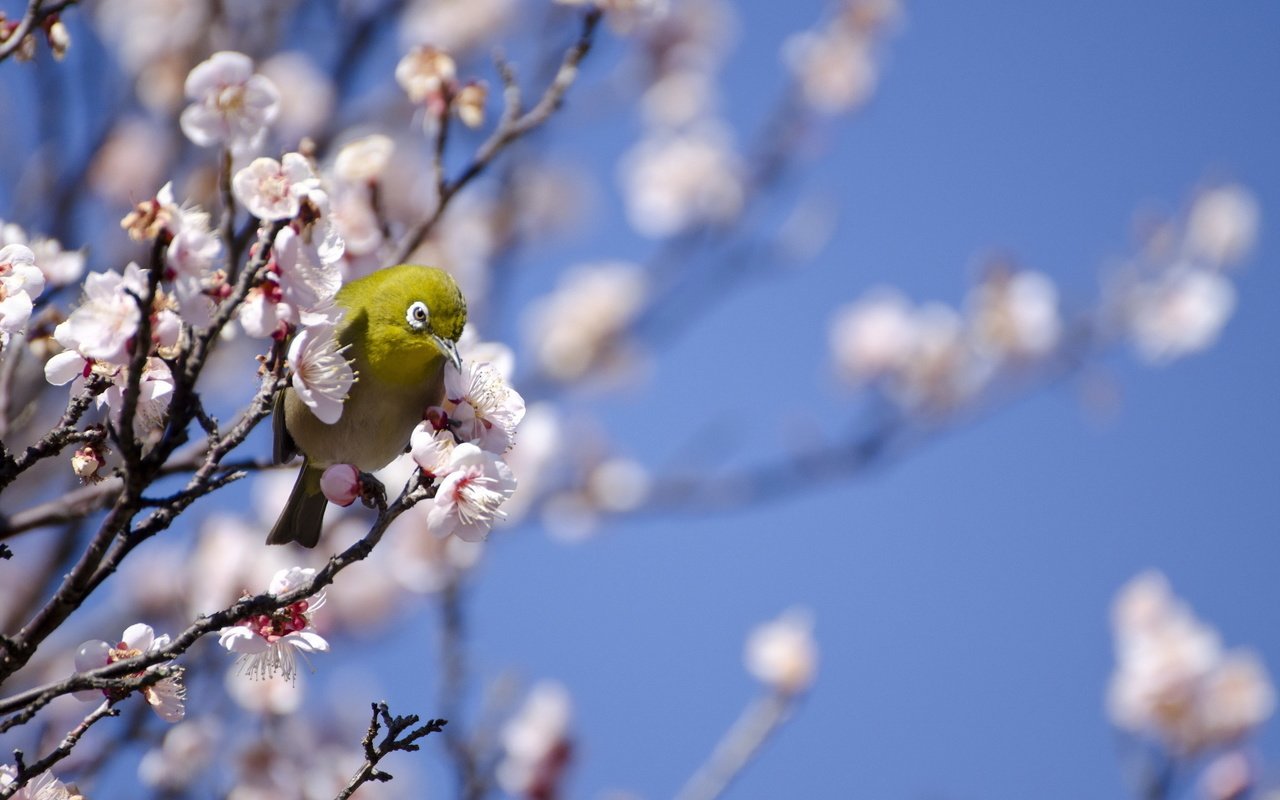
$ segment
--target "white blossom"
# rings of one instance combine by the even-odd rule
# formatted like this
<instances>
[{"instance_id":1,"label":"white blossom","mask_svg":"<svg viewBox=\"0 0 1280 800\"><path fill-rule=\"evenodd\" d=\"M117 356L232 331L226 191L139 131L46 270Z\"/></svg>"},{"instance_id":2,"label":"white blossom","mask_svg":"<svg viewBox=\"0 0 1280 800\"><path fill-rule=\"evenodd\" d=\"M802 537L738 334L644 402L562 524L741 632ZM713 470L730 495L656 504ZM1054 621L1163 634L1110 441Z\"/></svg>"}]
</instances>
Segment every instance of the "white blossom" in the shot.
<instances>
[{"instance_id":1,"label":"white blossom","mask_svg":"<svg viewBox=\"0 0 1280 800\"><path fill-rule=\"evenodd\" d=\"M448 417L460 441L474 443L482 449L499 455L508 451L514 443L516 429L525 414L525 405L522 396L509 386L497 369L487 362L465 362L461 372L451 364L446 365L444 375Z\"/></svg>"},{"instance_id":2,"label":"white blossom","mask_svg":"<svg viewBox=\"0 0 1280 800\"><path fill-rule=\"evenodd\" d=\"M978 343L982 347L996 356L1026 359L1040 358L1050 353L1057 345L1061 336L1062 326L1058 310L1057 290L1052 281L1042 273L1021 270L1010 274L1001 272L990 275L971 292L969 299L970 312Z\"/></svg>"},{"instance_id":3,"label":"white blossom","mask_svg":"<svg viewBox=\"0 0 1280 800\"><path fill-rule=\"evenodd\" d=\"M218 632L221 646L240 655L238 670L259 681L277 674L291 682L297 678L297 653L305 654L328 651L329 643L315 631L311 617L324 603L324 593L320 592L310 598L297 601L275 612L256 615ZM287 593L312 578L316 571L310 568L293 567L276 572L267 591L277 596Z\"/></svg>"},{"instance_id":4,"label":"white blossom","mask_svg":"<svg viewBox=\"0 0 1280 800\"><path fill-rule=\"evenodd\" d=\"M279 94L273 83L264 76L254 74L252 60L243 53L221 50L191 70L185 82L185 94L192 103L181 113L180 124L185 135L198 146L224 145L235 151L249 150L257 147L265 136L268 127L275 119L279 110Z\"/></svg>"},{"instance_id":5,"label":"white blossom","mask_svg":"<svg viewBox=\"0 0 1280 800\"><path fill-rule=\"evenodd\" d=\"M563 685L552 681L542 681L531 689L520 711L502 727L503 758L497 768L497 778L503 789L513 796L526 797L554 796L554 789L570 754L569 726L572 712L569 693Z\"/></svg>"},{"instance_id":6,"label":"white blossom","mask_svg":"<svg viewBox=\"0 0 1280 800\"><path fill-rule=\"evenodd\" d=\"M726 135L717 128L706 127L675 134L665 134L644 140L625 156L621 164L621 177L629 222L639 232L650 237L667 237L700 225L724 223L736 217L744 202L745 192L742 163L730 146Z\"/></svg>"},{"instance_id":7,"label":"white blossom","mask_svg":"<svg viewBox=\"0 0 1280 800\"><path fill-rule=\"evenodd\" d=\"M86 359L122 365L129 357L128 345L136 332L140 321L140 313L137 302L128 292L141 296L146 292L147 277L135 263L130 263L122 274L110 270L104 273L90 273L84 281L85 301L55 328L55 339L65 348L76 351Z\"/></svg>"},{"instance_id":8,"label":"white blossom","mask_svg":"<svg viewBox=\"0 0 1280 800\"><path fill-rule=\"evenodd\" d=\"M1112 611L1117 663L1108 689L1107 706L1112 722L1124 729L1159 739L1181 756L1213 746L1235 742L1270 716L1275 704L1274 690L1262 664L1252 652L1241 650L1224 652L1216 632L1198 620L1186 605L1175 597L1163 575L1149 571L1131 580L1118 595Z\"/></svg>"},{"instance_id":9,"label":"white blossom","mask_svg":"<svg viewBox=\"0 0 1280 800\"><path fill-rule=\"evenodd\" d=\"M468 442L455 447L450 456L447 472L430 503L427 519L428 530L438 536L455 535L467 541L480 541L486 538L490 529L496 520L506 516L500 507L516 488L516 481L508 466L494 455Z\"/></svg>"},{"instance_id":10,"label":"white blossom","mask_svg":"<svg viewBox=\"0 0 1280 800\"><path fill-rule=\"evenodd\" d=\"M298 215L303 201L320 190L320 180L307 158L295 152L284 154L281 161L267 157L257 158L236 173L231 183L236 198L252 214L259 219L274 221L292 219Z\"/></svg>"},{"instance_id":11,"label":"white blossom","mask_svg":"<svg viewBox=\"0 0 1280 800\"><path fill-rule=\"evenodd\" d=\"M0 248L0 331L5 337L20 332L25 328L33 310L33 300L44 290L45 278L35 262L35 256L31 249L21 244L8 244Z\"/></svg>"},{"instance_id":12,"label":"white blossom","mask_svg":"<svg viewBox=\"0 0 1280 800\"><path fill-rule=\"evenodd\" d=\"M412 459L420 469L430 477L442 476L448 472L453 451L456 445L456 439L447 427L438 429L429 421L423 421L416 426L410 437L410 451Z\"/></svg>"},{"instance_id":13,"label":"white blossom","mask_svg":"<svg viewBox=\"0 0 1280 800\"><path fill-rule=\"evenodd\" d=\"M915 345L915 328L911 304L904 296L892 289L877 289L869 292L862 298L838 312L830 330L830 345L836 365L842 376L854 383L858 383L891 374L900 370L908 363Z\"/></svg>"},{"instance_id":14,"label":"white blossom","mask_svg":"<svg viewBox=\"0 0 1280 800\"><path fill-rule=\"evenodd\" d=\"M345 143L339 151L333 166L334 177L346 183L357 184L378 180L383 175L395 150L394 140L384 135L374 134Z\"/></svg>"},{"instance_id":15,"label":"white blossom","mask_svg":"<svg viewBox=\"0 0 1280 800\"><path fill-rule=\"evenodd\" d=\"M1176 266L1159 276L1134 288L1128 299L1128 321L1135 345L1140 355L1148 361L1155 363L1167 362L1206 349L1213 344L1235 308L1236 292L1230 280L1216 272L1182 266Z\"/></svg>"},{"instance_id":16,"label":"white blossom","mask_svg":"<svg viewBox=\"0 0 1280 800\"><path fill-rule=\"evenodd\" d=\"M153 629L146 624L138 623L128 627L115 645L97 639L81 643L75 658L75 666L78 671L87 671L163 649L169 645L171 638L167 635L156 636ZM141 689L145 699L159 717L167 722L174 723L181 721L185 715L185 702L186 691L179 672ZM74 694L81 700L92 701L100 699L107 692L95 690L85 690ZM171 668L172 661L159 666Z\"/></svg>"},{"instance_id":17,"label":"white blossom","mask_svg":"<svg viewBox=\"0 0 1280 800\"><path fill-rule=\"evenodd\" d=\"M71 800L72 796L67 787L49 772L44 772L32 778L25 786L10 795L13 800ZM18 774L16 767L5 764L0 766L0 791L6 790L17 782Z\"/></svg>"},{"instance_id":18,"label":"white blossom","mask_svg":"<svg viewBox=\"0 0 1280 800\"><path fill-rule=\"evenodd\" d=\"M1186 243L1191 255L1215 266L1228 266L1244 258L1253 248L1257 238L1261 215L1257 200L1246 188L1236 185L1228 185L1209 190L1197 197L1190 210L1186 225Z\"/></svg>"},{"instance_id":19,"label":"white blossom","mask_svg":"<svg viewBox=\"0 0 1280 800\"><path fill-rule=\"evenodd\" d=\"M602 362L618 355L627 328L643 308L648 289L646 277L639 266L624 261L580 266L567 272L555 292L535 302L530 309L524 326L539 368L552 378L564 381L578 379Z\"/></svg>"},{"instance_id":20,"label":"white blossom","mask_svg":"<svg viewBox=\"0 0 1280 800\"><path fill-rule=\"evenodd\" d=\"M754 677L782 694L793 694L804 691L812 683L817 667L817 647L812 635L813 622L809 612L792 608L776 619L753 630L747 640L745 654L746 666Z\"/></svg>"},{"instance_id":21,"label":"white blossom","mask_svg":"<svg viewBox=\"0 0 1280 800\"><path fill-rule=\"evenodd\" d=\"M301 329L289 346L288 360L293 372L292 385L299 399L325 424L335 424L341 416L344 403L356 376L338 343L333 326L318 326Z\"/></svg>"}]
</instances>

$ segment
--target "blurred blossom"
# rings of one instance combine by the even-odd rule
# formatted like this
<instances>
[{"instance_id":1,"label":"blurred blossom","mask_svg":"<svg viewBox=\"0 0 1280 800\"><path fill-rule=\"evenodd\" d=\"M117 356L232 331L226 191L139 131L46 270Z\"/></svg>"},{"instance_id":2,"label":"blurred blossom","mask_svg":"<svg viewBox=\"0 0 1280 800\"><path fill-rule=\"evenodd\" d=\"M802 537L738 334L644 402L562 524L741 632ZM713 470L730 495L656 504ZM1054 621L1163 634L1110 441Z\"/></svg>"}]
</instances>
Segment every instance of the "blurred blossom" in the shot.
<instances>
[{"instance_id":1,"label":"blurred blossom","mask_svg":"<svg viewBox=\"0 0 1280 800\"><path fill-rule=\"evenodd\" d=\"M72 800L73 796L68 788L50 773L46 771L32 778L27 784L9 796L14 800ZM6 764L0 764L0 791L6 791L17 781L18 775L16 767Z\"/></svg>"},{"instance_id":2,"label":"blurred blossom","mask_svg":"<svg viewBox=\"0 0 1280 800\"><path fill-rule=\"evenodd\" d=\"M862 105L873 94L877 79L877 66L868 43L864 38L841 31L825 31L820 33L808 32L793 35L786 41L783 51L783 59L798 81L804 101L815 110L826 113L841 113Z\"/></svg>"},{"instance_id":3,"label":"blurred blossom","mask_svg":"<svg viewBox=\"0 0 1280 800\"><path fill-rule=\"evenodd\" d=\"M1238 185L1228 185L1206 191L1196 198L1189 213L1186 225L1186 242L1190 255L1215 266L1230 266L1246 257L1255 246L1261 216L1257 200L1247 189Z\"/></svg>"},{"instance_id":4,"label":"blurred blossom","mask_svg":"<svg viewBox=\"0 0 1280 800\"><path fill-rule=\"evenodd\" d=\"M218 733L217 723L208 717L197 721L184 721L168 729L158 747L154 747L144 754L138 765L138 777L144 785L170 792L177 792L191 785L210 764L217 745Z\"/></svg>"},{"instance_id":5,"label":"blurred blossom","mask_svg":"<svg viewBox=\"0 0 1280 800\"><path fill-rule=\"evenodd\" d=\"M473 323L467 323L457 343L457 347L465 362L474 363L487 363L497 372L499 377L509 385L515 371L515 356L510 347L500 341L482 341Z\"/></svg>"},{"instance_id":6,"label":"blurred blossom","mask_svg":"<svg viewBox=\"0 0 1280 800\"><path fill-rule=\"evenodd\" d=\"M140 117L126 117L116 124L106 141L96 154L88 176L89 184L96 193L116 203L128 203L149 193L151 189L162 181L165 167L171 159L172 149L171 139L159 125Z\"/></svg>"},{"instance_id":7,"label":"blurred blossom","mask_svg":"<svg viewBox=\"0 0 1280 800\"><path fill-rule=\"evenodd\" d=\"M718 92L712 76L699 69L675 69L661 76L648 87L643 95L641 109L645 122L653 127L678 128L692 123L713 113L718 100Z\"/></svg>"},{"instance_id":8,"label":"blurred blossom","mask_svg":"<svg viewBox=\"0 0 1280 800\"><path fill-rule=\"evenodd\" d=\"M1248 797L1254 782L1254 770L1248 757L1238 750L1232 750L1215 757L1207 766L1201 776L1201 794L1208 800L1243 800Z\"/></svg>"},{"instance_id":9,"label":"blurred blossom","mask_svg":"<svg viewBox=\"0 0 1280 800\"><path fill-rule=\"evenodd\" d=\"M288 147L294 147L305 137L321 133L333 115L335 91L328 77L320 70L309 56L300 51L289 51L272 56L260 65L259 72L276 86L287 87L287 91L280 94L279 111L275 126L279 139ZM256 12L258 8L256 2L253 6Z\"/></svg>"},{"instance_id":10,"label":"blurred blossom","mask_svg":"<svg viewBox=\"0 0 1280 800\"><path fill-rule=\"evenodd\" d=\"M805 691L811 684L816 673L818 656L817 647L812 635L813 623L810 612L800 609L791 609L776 619L754 629L748 637L744 657L748 671L759 680L778 692L790 695Z\"/></svg>"},{"instance_id":11,"label":"blurred blossom","mask_svg":"<svg viewBox=\"0 0 1280 800\"><path fill-rule=\"evenodd\" d=\"M506 458L511 469L518 480L521 490L513 495L504 508L507 512L509 521L514 521L523 517L533 502L537 500L551 477L556 463L564 449L564 436L554 404L543 402L529 407L520 428L520 444Z\"/></svg>"},{"instance_id":12,"label":"blurred blossom","mask_svg":"<svg viewBox=\"0 0 1280 800\"><path fill-rule=\"evenodd\" d=\"M579 379L608 359L616 357L627 329L643 308L648 286L642 268L629 262L606 262L575 267L564 274L560 285L553 293L534 302L528 310L524 326L534 360L542 372L556 380L567 381Z\"/></svg>"},{"instance_id":13,"label":"blurred blossom","mask_svg":"<svg viewBox=\"0 0 1280 800\"><path fill-rule=\"evenodd\" d=\"M410 50L398 63L395 69L396 81L406 93L410 102L428 108L429 117L438 117L444 110L452 93L456 78L456 66L452 57L446 52L431 46L421 45Z\"/></svg>"},{"instance_id":14,"label":"blurred blossom","mask_svg":"<svg viewBox=\"0 0 1280 800\"><path fill-rule=\"evenodd\" d=\"M19 226L12 223L6 224L0 219L0 253L7 245L22 245L29 248L34 258L35 265L43 275L44 283L53 286L61 286L77 282L83 273L85 260L84 253L80 250L66 251L57 239L36 235L31 237ZM27 289L27 294L33 298L39 293L33 294ZM5 273L0 272L0 277L5 277Z\"/></svg>"},{"instance_id":15,"label":"blurred blossom","mask_svg":"<svg viewBox=\"0 0 1280 800\"><path fill-rule=\"evenodd\" d=\"M652 481L648 472L640 463L624 458L611 458L594 467L587 476L586 487L590 495L600 509L608 512L621 513L636 509L647 499Z\"/></svg>"},{"instance_id":16,"label":"blurred blossom","mask_svg":"<svg viewBox=\"0 0 1280 800\"><path fill-rule=\"evenodd\" d=\"M184 577L187 587L187 613L194 615L207 614L225 607L236 601L246 587L265 585L278 570L288 567L284 560L291 554L284 548L262 548L263 532L269 529L279 511L279 505L274 510L260 509L258 519L247 519L224 513L212 513L202 522L194 552L190 556ZM257 476L254 482L255 493L262 487L272 487L265 494L270 494L278 504L282 505L294 480L294 476L274 471Z\"/></svg>"},{"instance_id":17,"label":"blurred blossom","mask_svg":"<svg viewBox=\"0 0 1280 800\"><path fill-rule=\"evenodd\" d=\"M80 644L75 657L75 669L79 672L85 672L117 662L164 649L171 643L168 635L156 636L150 626L139 623L130 626L124 631L119 642L113 645L101 640L91 640ZM180 671L140 690L153 711L166 722L175 723L184 718L186 692ZM116 699L110 690L95 690L91 689L74 693L77 698L86 701L96 701L104 697ZM150 667L136 674L153 671L157 667ZM171 667L172 662L165 662L159 667Z\"/></svg>"},{"instance_id":18,"label":"blurred blossom","mask_svg":"<svg viewBox=\"0 0 1280 800\"><path fill-rule=\"evenodd\" d=\"M1112 721L1123 729L1159 739L1179 756L1189 755L1207 748L1236 742L1269 717L1274 706L1274 690L1260 661L1251 652L1240 650L1223 653L1217 633L1199 621L1186 606L1175 597L1163 575L1148 571L1130 581L1116 598L1112 616L1117 663L1109 685L1107 704Z\"/></svg>"},{"instance_id":19,"label":"blurred blossom","mask_svg":"<svg viewBox=\"0 0 1280 800\"><path fill-rule=\"evenodd\" d=\"M736 217L744 202L745 189L742 162L730 146L727 134L719 127L706 126L686 132L657 135L642 141L626 154L620 164L621 177L628 218L633 228L642 234L653 237L671 236L700 225L726 223Z\"/></svg>"},{"instance_id":20,"label":"blurred blossom","mask_svg":"<svg viewBox=\"0 0 1280 800\"><path fill-rule=\"evenodd\" d=\"M298 653L303 655L328 651L329 643L316 632L311 618L315 611L324 605L325 595L322 591L305 599L299 600L274 612L255 615L219 631L219 644L229 651L240 654L237 664L238 671L256 680L263 680L277 675L292 682L298 673L297 664ZM278 596L288 593L311 579L317 571L309 568L293 567L275 573L267 590L268 594Z\"/></svg>"},{"instance_id":21,"label":"blurred blossom","mask_svg":"<svg viewBox=\"0 0 1280 800\"><path fill-rule=\"evenodd\" d=\"M549 494L542 503L540 522L552 538L567 543L579 543L594 535L598 531L600 516L596 506L589 497L579 490L564 490Z\"/></svg>"},{"instance_id":22,"label":"blurred blossom","mask_svg":"<svg viewBox=\"0 0 1280 800\"><path fill-rule=\"evenodd\" d=\"M0 248L0 343L7 343L9 336L24 330L33 310L33 299L41 294L45 285L44 273L36 266L35 256L31 249L21 244L8 244Z\"/></svg>"},{"instance_id":23,"label":"blurred blossom","mask_svg":"<svg viewBox=\"0 0 1280 800\"><path fill-rule=\"evenodd\" d=\"M395 151L395 142L390 138L380 134L373 134L346 143L339 151L333 165L333 172L336 179L343 182L354 184L361 184L375 181L382 177Z\"/></svg>"},{"instance_id":24,"label":"blurred blossom","mask_svg":"<svg viewBox=\"0 0 1280 800\"><path fill-rule=\"evenodd\" d=\"M1010 272L996 268L970 292L968 306L979 346L998 356L1019 359L1036 359L1047 355L1057 346L1062 331L1056 287L1048 277L1040 273L1025 270Z\"/></svg>"},{"instance_id":25,"label":"blurred blossom","mask_svg":"<svg viewBox=\"0 0 1280 800\"><path fill-rule=\"evenodd\" d=\"M401 42L410 45L428 41L445 51L460 54L491 41L509 23L517 8L516 0L414 0L403 14L399 33Z\"/></svg>"},{"instance_id":26,"label":"blurred blossom","mask_svg":"<svg viewBox=\"0 0 1280 800\"><path fill-rule=\"evenodd\" d=\"M467 127L474 128L480 127L484 121L486 103L488 95L488 88L486 83L482 81L471 81L463 86L458 92L454 102L454 108L459 118Z\"/></svg>"},{"instance_id":27,"label":"blurred blossom","mask_svg":"<svg viewBox=\"0 0 1280 800\"><path fill-rule=\"evenodd\" d=\"M234 151L250 150L257 147L265 136L268 127L277 117L280 105L279 92L270 80L253 72L253 62L247 55L231 51L220 51L193 68L186 79L184 91L191 104L181 113L180 122L184 134L198 146L224 145Z\"/></svg>"},{"instance_id":28,"label":"blurred blossom","mask_svg":"<svg viewBox=\"0 0 1280 800\"><path fill-rule=\"evenodd\" d=\"M234 666L226 672L224 684L229 697L244 710L264 715L287 716L298 710L306 696L306 683L304 674L294 672L293 676L271 675L259 680L244 680L240 669Z\"/></svg>"},{"instance_id":29,"label":"blurred blossom","mask_svg":"<svg viewBox=\"0 0 1280 800\"><path fill-rule=\"evenodd\" d=\"M912 307L907 299L894 289L881 288L867 292L864 297L838 311L830 329L830 345L836 365L842 376L854 383L859 383L894 373L905 366L912 354L915 334Z\"/></svg>"},{"instance_id":30,"label":"blurred blossom","mask_svg":"<svg viewBox=\"0 0 1280 800\"><path fill-rule=\"evenodd\" d=\"M126 70L135 74L162 55L186 50L208 31L207 23L210 6L202 0L102 0L95 5L99 30L105 40L115 45L116 53Z\"/></svg>"},{"instance_id":31,"label":"blurred blossom","mask_svg":"<svg viewBox=\"0 0 1280 800\"><path fill-rule=\"evenodd\" d=\"M1163 363L1204 350L1213 344L1235 308L1236 293L1231 281L1218 273L1182 265L1171 268L1162 274L1135 286L1127 296L1127 319L1138 353L1149 362Z\"/></svg>"},{"instance_id":32,"label":"blurred blossom","mask_svg":"<svg viewBox=\"0 0 1280 800\"><path fill-rule=\"evenodd\" d=\"M572 753L572 745L569 735L571 712L570 696L566 688L558 683L544 680L533 687L520 711L504 725L501 735L504 755L496 770L499 785L509 794L534 800L559 796L559 786Z\"/></svg>"},{"instance_id":33,"label":"blurred blossom","mask_svg":"<svg viewBox=\"0 0 1280 800\"><path fill-rule=\"evenodd\" d=\"M647 3L660 13L652 15L651 24L642 27L646 54L652 61L651 68L656 77L673 70L690 69L705 71L713 70L726 55L739 30L739 23L734 4L721 0L682 0L672 3L664 1L657 3ZM645 6L645 1L641 0L636 6Z\"/></svg>"}]
</instances>

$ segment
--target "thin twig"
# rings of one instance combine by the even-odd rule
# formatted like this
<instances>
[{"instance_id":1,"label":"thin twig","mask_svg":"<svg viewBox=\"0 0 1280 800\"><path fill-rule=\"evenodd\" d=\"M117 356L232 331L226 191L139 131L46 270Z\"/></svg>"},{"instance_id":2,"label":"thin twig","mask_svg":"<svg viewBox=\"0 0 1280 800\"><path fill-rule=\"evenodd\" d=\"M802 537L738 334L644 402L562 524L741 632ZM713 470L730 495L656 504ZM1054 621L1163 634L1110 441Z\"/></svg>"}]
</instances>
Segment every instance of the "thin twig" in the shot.
<instances>
[{"instance_id":1,"label":"thin twig","mask_svg":"<svg viewBox=\"0 0 1280 800\"><path fill-rule=\"evenodd\" d=\"M442 217L453 196L485 170L497 155L511 143L546 122L562 103L565 95L576 79L579 65L591 48L595 31L601 18L601 10L593 8L584 15L582 31L577 41L566 51L557 74L536 105L525 114L509 113L513 107L510 103L496 129L477 151L471 162L457 178L443 185L438 203L430 215L411 229L398 246L391 263L403 263L422 242ZM506 84L508 99L512 96L511 84ZM509 73L504 73L504 82Z\"/></svg>"},{"instance_id":2,"label":"thin twig","mask_svg":"<svg viewBox=\"0 0 1280 800\"><path fill-rule=\"evenodd\" d=\"M720 796L756 755L765 742L785 721L794 701L794 695L774 693L760 699L747 708L739 719L726 733L711 755L676 796L677 800L714 800Z\"/></svg>"},{"instance_id":3,"label":"thin twig","mask_svg":"<svg viewBox=\"0 0 1280 800\"><path fill-rule=\"evenodd\" d=\"M366 760L353 776L345 788L336 796L336 800L347 800L363 784L371 781L386 782L393 779L392 775L377 768L377 764L390 753L398 751L412 752L421 749L416 742L430 734L442 731L447 723L446 719L431 719L418 728L404 732L419 723L419 717L414 714L392 717L386 702L372 703L371 720L362 744ZM384 725L386 729L381 742L375 744L375 740Z\"/></svg>"},{"instance_id":4,"label":"thin twig","mask_svg":"<svg viewBox=\"0 0 1280 800\"><path fill-rule=\"evenodd\" d=\"M0 789L0 798L11 798L34 778L47 771L55 764L68 756L80 739L90 727L103 718L118 716L120 712L110 701L106 701L69 732L55 749L32 764L23 763L21 751L15 751L15 759L18 764L18 771L14 781Z\"/></svg>"}]
</instances>

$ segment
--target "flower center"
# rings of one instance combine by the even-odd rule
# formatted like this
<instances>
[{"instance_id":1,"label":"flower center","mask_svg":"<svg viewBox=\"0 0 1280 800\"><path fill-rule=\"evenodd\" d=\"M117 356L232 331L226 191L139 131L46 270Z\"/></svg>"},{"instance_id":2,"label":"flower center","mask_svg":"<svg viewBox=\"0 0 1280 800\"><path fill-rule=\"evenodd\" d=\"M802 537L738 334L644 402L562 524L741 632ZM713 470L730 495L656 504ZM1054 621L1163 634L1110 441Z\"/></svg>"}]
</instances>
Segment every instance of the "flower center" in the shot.
<instances>
[{"instance_id":1,"label":"flower center","mask_svg":"<svg viewBox=\"0 0 1280 800\"><path fill-rule=\"evenodd\" d=\"M271 614L263 614L250 617L243 624L269 643L275 643L288 634L303 631L310 625L307 613L309 606L309 600L301 600Z\"/></svg>"},{"instance_id":2,"label":"flower center","mask_svg":"<svg viewBox=\"0 0 1280 800\"><path fill-rule=\"evenodd\" d=\"M218 110L227 115L238 113L244 106L244 86L237 84L221 88L217 95L215 102Z\"/></svg>"},{"instance_id":3,"label":"flower center","mask_svg":"<svg viewBox=\"0 0 1280 800\"><path fill-rule=\"evenodd\" d=\"M500 508L504 499L501 493L490 488L495 479L483 475L478 468L472 467L457 483L454 490L454 498L460 519L465 523L488 521L506 515Z\"/></svg>"}]
</instances>

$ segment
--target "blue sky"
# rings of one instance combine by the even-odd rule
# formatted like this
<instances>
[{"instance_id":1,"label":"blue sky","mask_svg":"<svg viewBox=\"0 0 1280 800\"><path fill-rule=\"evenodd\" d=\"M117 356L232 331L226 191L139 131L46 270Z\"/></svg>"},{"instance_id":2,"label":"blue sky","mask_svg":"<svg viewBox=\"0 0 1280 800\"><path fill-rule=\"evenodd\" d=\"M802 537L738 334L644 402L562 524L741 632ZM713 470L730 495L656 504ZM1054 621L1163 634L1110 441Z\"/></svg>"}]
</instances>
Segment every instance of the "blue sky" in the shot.
<instances>
[{"instance_id":1,"label":"blue sky","mask_svg":"<svg viewBox=\"0 0 1280 800\"><path fill-rule=\"evenodd\" d=\"M1275 671L1280 657L1271 613L1280 600L1273 572L1280 526L1277 319L1280 282L1274 269L1280 202L1279 6L1260 3L920 3L908 5L906 26L890 44L881 91L862 115L829 128L811 185L834 196L842 217L833 241L814 265L754 286L714 309L665 358L646 390L608 403L604 416L621 445L657 462L700 425L719 416L746 440L744 459L778 453L787 434L811 425L832 435L850 422L849 400L825 373L826 323L837 306L879 283L898 285L915 298L960 303L979 257L999 248L1056 278L1069 305L1083 307L1096 296L1100 268L1129 251L1132 215L1145 206L1177 211L1202 182L1230 177L1252 187L1264 208L1262 243L1240 280L1239 311L1210 353L1153 370L1122 350L1103 359L1088 374L1118 391L1119 407L1104 415L1084 408L1081 380L1053 386L946 435L873 475L714 519L681 517L617 524L583 546L565 547L523 532L497 539L474 598L477 659L491 674L513 662L526 677L562 679L574 693L583 751L572 784L575 798L623 787L653 798L673 794L756 690L741 666L742 641L753 625L796 603L814 609L823 665L812 695L729 797L1073 798L1127 796L1102 700L1112 661L1107 609L1118 586L1143 568L1160 567L1202 618L1221 629L1226 645L1253 645ZM742 36L726 71L729 118L745 124L759 117L761 88L778 85L776 53L783 33L810 24L815 4L741 4ZM643 256L647 249L614 222L602 221L595 255ZM752 321L772 319L782 306L791 320L784 336ZM1280 753L1273 731L1261 738L1263 754Z\"/></svg>"},{"instance_id":2,"label":"blue sky","mask_svg":"<svg viewBox=\"0 0 1280 800\"><path fill-rule=\"evenodd\" d=\"M1078 378L1037 391L941 435L869 474L735 512L616 521L580 545L559 544L532 524L497 534L468 595L476 685L513 669L525 680L561 680L573 693L579 751L568 796L594 798L616 788L654 799L674 794L759 689L742 667L742 643L753 626L796 604L813 610L821 656L818 681L803 705L727 795L731 798L828 797L1010 800L1127 797L1102 698L1113 661L1107 614L1116 589L1140 570L1156 566L1228 646L1249 645L1280 676L1280 644L1272 611L1279 607L1280 457L1280 275L1275 268L1280 226L1280 5L1263 2L921 2L908 4L905 25L888 43L879 92L859 115L824 126L795 192L816 192L840 212L834 237L813 264L772 274L710 307L658 360L648 382L624 394L572 396L574 405L598 415L616 447L650 464L664 464L712 421L735 443L731 466L773 460L803 439L837 435L853 423L856 403L829 374L826 326L835 310L877 284L895 285L914 298L960 304L982 257L999 250L1055 278L1069 307L1085 308L1097 295L1100 270L1129 251L1132 216L1143 207L1179 211L1198 185L1227 178L1251 187L1264 210L1260 246L1239 277L1238 311L1213 350L1166 367L1149 369L1123 348L1105 355ZM553 157L573 161L600 185L583 238L524 254L510 295L515 307L552 287L561 268L578 260L645 259L655 247L627 228L616 192L615 161L639 129L630 106L592 107L609 92L603 76L624 45L607 35L569 104L542 139ZM739 2L740 36L724 70L725 116L742 131L761 120L782 80L777 52L785 35L814 23L820 3ZM380 672L354 699L387 696L395 711L435 714L435 615L424 607L399 622L391 647L354 651ZM354 672L339 654L318 662L313 687L351 693ZM437 772L424 753L392 759L392 773ZM1116 408L1100 414L1081 400L1096 385L1115 393ZM1260 738L1260 753L1280 764L1280 726L1272 723ZM517 331L514 315L490 334Z\"/></svg>"}]
</instances>

